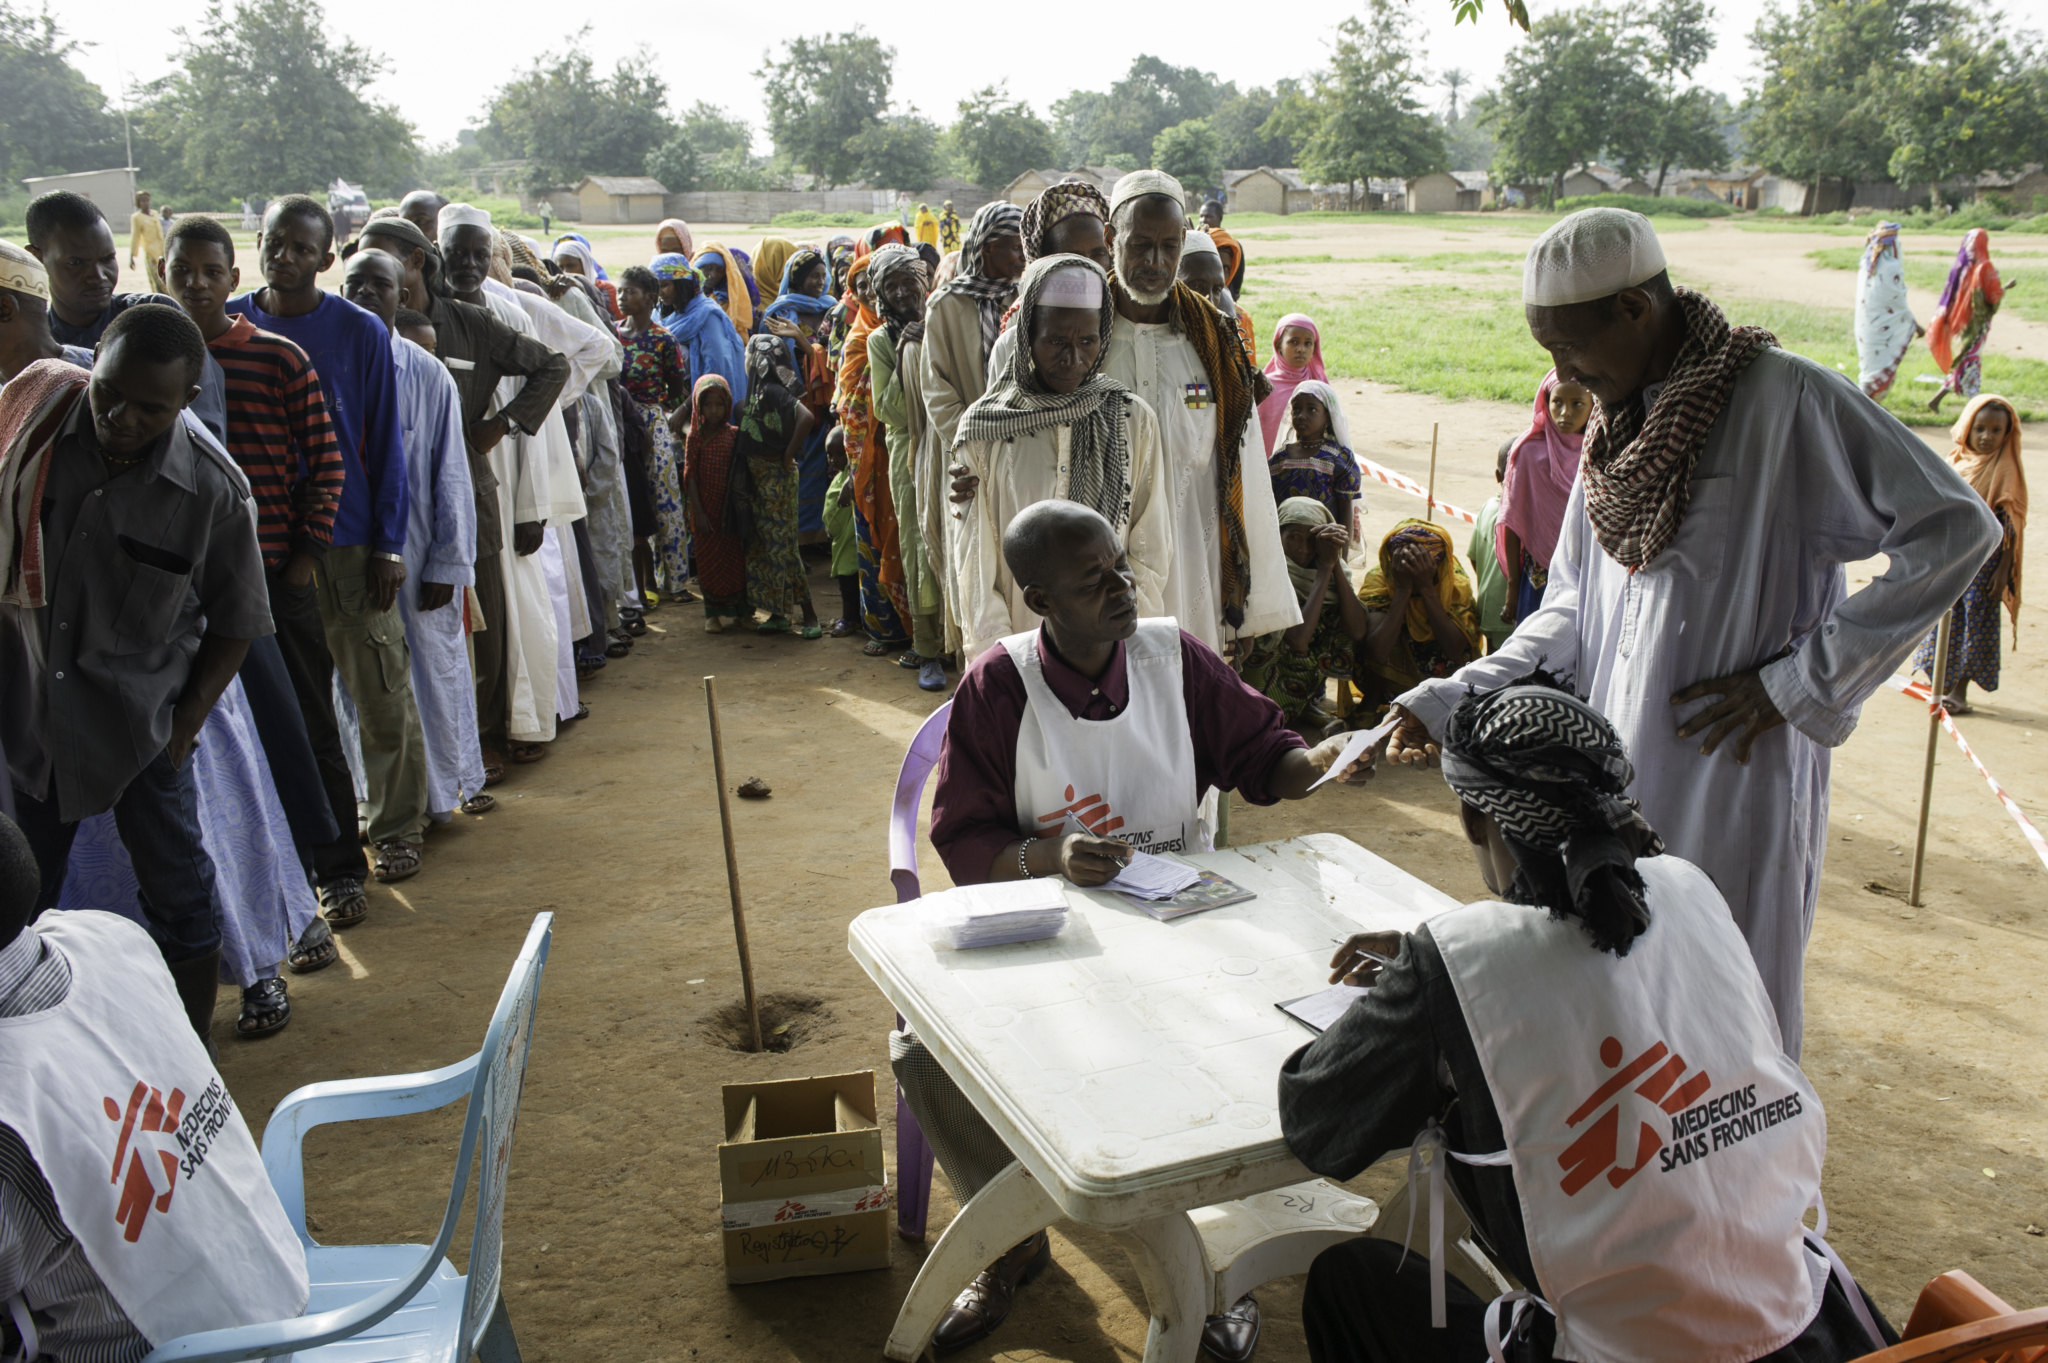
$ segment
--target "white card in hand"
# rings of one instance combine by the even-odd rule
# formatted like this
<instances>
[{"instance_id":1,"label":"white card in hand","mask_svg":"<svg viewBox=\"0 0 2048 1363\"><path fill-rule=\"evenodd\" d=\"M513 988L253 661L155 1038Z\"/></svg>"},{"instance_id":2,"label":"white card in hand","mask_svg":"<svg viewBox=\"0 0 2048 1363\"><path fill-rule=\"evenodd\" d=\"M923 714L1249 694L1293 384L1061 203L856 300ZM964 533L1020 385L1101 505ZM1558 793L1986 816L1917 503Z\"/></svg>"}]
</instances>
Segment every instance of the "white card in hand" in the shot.
<instances>
[{"instance_id":1,"label":"white card in hand","mask_svg":"<svg viewBox=\"0 0 2048 1363\"><path fill-rule=\"evenodd\" d=\"M1134 850L1124 868L1103 888L1146 899L1167 899L1200 880L1200 872L1173 860Z\"/></svg>"},{"instance_id":2,"label":"white card in hand","mask_svg":"<svg viewBox=\"0 0 2048 1363\"><path fill-rule=\"evenodd\" d=\"M1337 776L1349 765L1363 755L1382 739L1390 734L1398 721L1392 718L1370 730L1351 732L1338 757L1325 774L1312 783L1309 789L1314 789Z\"/></svg>"}]
</instances>

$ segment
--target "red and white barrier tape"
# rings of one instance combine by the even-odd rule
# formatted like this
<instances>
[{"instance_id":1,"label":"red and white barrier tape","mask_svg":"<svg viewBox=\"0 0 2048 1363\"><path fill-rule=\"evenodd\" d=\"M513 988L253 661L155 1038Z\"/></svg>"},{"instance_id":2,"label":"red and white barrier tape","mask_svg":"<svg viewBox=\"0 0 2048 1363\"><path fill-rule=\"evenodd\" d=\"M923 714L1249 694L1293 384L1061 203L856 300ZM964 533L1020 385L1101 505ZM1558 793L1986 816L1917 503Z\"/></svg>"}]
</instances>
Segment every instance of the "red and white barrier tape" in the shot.
<instances>
[{"instance_id":1,"label":"red and white barrier tape","mask_svg":"<svg viewBox=\"0 0 2048 1363\"><path fill-rule=\"evenodd\" d=\"M1939 711L1941 727L1948 733L1986 782L1994 795L2016 822L2044 865L2048 867L2048 841L1985 767L1960 733L1947 711L1943 708ZM1895 674L1886 681L1889 686L1907 696L1929 704L1930 710L1934 707L1929 686Z\"/></svg>"},{"instance_id":2,"label":"red and white barrier tape","mask_svg":"<svg viewBox=\"0 0 2048 1363\"><path fill-rule=\"evenodd\" d=\"M1430 497L1429 489L1400 473L1362 457L1358 461L1363 472L1392 487L1428 501ZM1435 507L1470 524L1476 524L1477 515L1437 498L1434 503Z\"/></svg>"}]
</instances>

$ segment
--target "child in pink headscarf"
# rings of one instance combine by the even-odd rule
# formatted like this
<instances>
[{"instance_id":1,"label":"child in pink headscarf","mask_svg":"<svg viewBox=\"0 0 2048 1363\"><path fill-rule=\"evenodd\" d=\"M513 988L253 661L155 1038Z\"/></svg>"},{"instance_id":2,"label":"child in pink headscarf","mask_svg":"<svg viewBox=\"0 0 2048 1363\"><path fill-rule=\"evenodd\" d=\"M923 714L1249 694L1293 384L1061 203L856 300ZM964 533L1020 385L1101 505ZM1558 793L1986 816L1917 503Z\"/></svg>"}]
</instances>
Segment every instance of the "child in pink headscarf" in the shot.
<instances>
[{"instance_id":1,"label":"child in pink headscarf","mask_svg":"<svg viewBox=\"0 0 2048 1363\"><path fill-rule=\"evenodd\" d=\"M1278 433L1288 417L1295 389L1304 381L1329 379L1321 357L1319 330L1311 318L1299 313L1283 316L1276 325L1273 344L1274 355L1263 371L1274 391L1259 405L1265 452L1270 460Z\"/></svg>"},{"instance_id":2,"label":"child in pink headscarf","mask_svg":"<svg viewBox=\"0 0 2048 1363\"><path fill-rule=\"evenodd\" d=\"M1547 582L1547 572L1579 465L1584 432L1592 413L1592 395L1576 382L1559 382L1554 370L1543 379L1535 399L1531 427L1509 454L1496 531L1496 545L1507 586L1500 618L1510 626L1540 607Z\"/></svg>"}]
</instances>

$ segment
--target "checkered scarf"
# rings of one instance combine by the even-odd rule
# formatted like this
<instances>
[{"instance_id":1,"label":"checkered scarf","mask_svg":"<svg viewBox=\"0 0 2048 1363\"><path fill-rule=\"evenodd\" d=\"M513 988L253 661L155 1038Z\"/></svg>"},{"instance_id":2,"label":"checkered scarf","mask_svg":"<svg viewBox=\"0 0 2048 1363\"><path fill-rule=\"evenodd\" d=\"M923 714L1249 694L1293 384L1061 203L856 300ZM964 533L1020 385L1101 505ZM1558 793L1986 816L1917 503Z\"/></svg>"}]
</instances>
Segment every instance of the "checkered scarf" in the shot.
<instances>
[{"instance_id":1,"label":"checkered scarf","mask_svg":"<svg viewBox=\"0 0 2048 1363\"><path fill-rule=\"evenodd\" d=\"M956 432L956 443L1006 441L1061 425L1072 427L1068 498L1098 511L1120 531L1128 524L1130 499L1129 390L1101 370L1115 316L1113 298L1105 279L1100 317L1101 349L1095 367L1072 394L1050 393L1036 368L1030 344L1039 300L1047 279L1059 269L1078 268L1103 276L1096 262L1074 255L1053 255L1040 258L1027 267L1021 283L1016 320L1018 335L1007 373L992 377L987 391L966 410Z\"/></svg>"},{"instance_id":2,"label":"checkered scarf","mask_svg":"<svg viewBox=\"0 0 2048 1363\"><path fill-rule=\"evenodd\" d=\"M934 293L931 301L955 293L976 299L978 307L980 350L984 367L1002 328L1003 317L1018 293L1018 281L989 279L982 275L982 251L992 238L1019 231L1023 211L1007 201L991 201L976 212L969 225L960 251L959 272Z\"/></svg>"},{"instance_id":3,"label":"checkered scarf","mask_svg":"<svg viewBox=\"0 0 2048 1363\"><path fill-rule=\"evenodd\" d=\"M1049 252L1043 237L1049 229L1064 218L1078 214L1094 215L1107 225L1110 215L1108 203L1099 189L1085 182L1071 180L1048 187L1023 211L1021 229L1027 262Z\"/></svg>"},{"instance_id":4,"label":"checkered scarf","mask_svg":"<svg viewBox=\"0 0 2048 1363\"><path fill-rule=\"evenodd\" d=\"M1615 409L1599 403L1583 444L1581 467L1588 514L1598 541L1612 559L1633 571L1654 559L1674 539L1688 507L1691 477L1712 426L1727 403L1738 377L1759 353L1778 344L1775 336L1760 327L1731 327L1720 309L1704 296L1680 286L1674 291L1687 324L1687 338L1652 408L1646 414L1640 401L1630 400Z\"/></svg>"}]
</instances>

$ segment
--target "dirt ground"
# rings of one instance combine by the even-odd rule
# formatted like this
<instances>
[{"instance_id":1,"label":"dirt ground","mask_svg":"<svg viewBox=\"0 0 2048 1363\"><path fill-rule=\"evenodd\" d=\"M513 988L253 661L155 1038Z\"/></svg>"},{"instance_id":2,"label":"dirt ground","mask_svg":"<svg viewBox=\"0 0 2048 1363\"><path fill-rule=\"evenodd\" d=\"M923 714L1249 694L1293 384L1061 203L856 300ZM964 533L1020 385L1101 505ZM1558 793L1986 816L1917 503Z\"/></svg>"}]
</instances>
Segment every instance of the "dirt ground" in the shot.
<instances>
[{"instance_id":1,"label":"dirt ground","mask_svg":"<svg viewBox=\"0 0 2048 1363\"><path fill-rule=\"evenodd\" d=\"M343 963L292 984L296 1018L277 1036L248 1044L232 1039L233 993L224 990L217 1019L224 1073L255 1130L287 1091L315 1080L431 1069L472 1051L532 915L556 914L505 1215L505 1293L528 1359L867 1361L879 1351L924 1251L899 1241L890 1271L728 1288L720 1264L716 1170L720 1083L873 1067L886 1095L889 1007L844 949L847 922L891 899L885 839L889 794L905 742L937 703L890 661L863 658L856 642L703 633L693 607L668 605L650 617L650 634L585 688L594 714L498 789L500 809L434 833L420 877L372 894L372 917L342 937ZM1831 1117L1826 1187L1835 1246L1896 1322L1931 1275L1960 1266L2021 1307L2041 1304L2048 1275L2048 1133L2041 965L2048 956L2048 877L2011 820L1946 737L1938 747L1924 908L1905 904L1926 739L1924 710L1881 690L1835 761L1829 859L1808 958L1806 1064ZM460 1107L438 1114L316 1131L308 1140L309 1208L316 1235L333 1243L429 1240L447 1193ZM1143 1296L1121 1252L1100 1232L1057 1226L1054 1264L995 1337L957 1358L1107 1363L1143 1352ZM1338 831L1463 899L1483 892L1437 773L1407 770L1268 810L1233 808L1234 842ZM1452 403L1341 381L1352 426L1369 458L1424 477L1431 420L1441 421L1440 493L1474 510L1491 494L1494 446L1527 419L1518 404ZM707 1018L739 997L701 679L717 675L730 782L762 776L773 797L733 804L757 978L763 991L820 1004L791 1053L748 1056L717 1044ZM2048 823L2048 685L2031 646L2006 655L2005 685L1960 726L2019 805ZM1845 275L1811 268L1802 235L1740 233L1718 226L1665 238L1673 256L1774 296L1845 306ZM1264 1363L1304 1360L1296 1282L1264 1290ZM1422 228L1304 224L1349 255L1424 247ZM1370 530L1381 532L1420 503L1369 482ZM594 234L607 265L645 258L639 229ZM943 1176L934 1186L933 1236L954 1212ZM829 619L837 591L816 567L812 592ZM1472 231L1474 249L1517 249L1511 237ZM1382 1196L1391 1179L1375 1171L1355 1186ZM2000 318L2003 343L2037 344ZM926 888L945 879L926 845Z\"/></svg>"}]
</instances>

